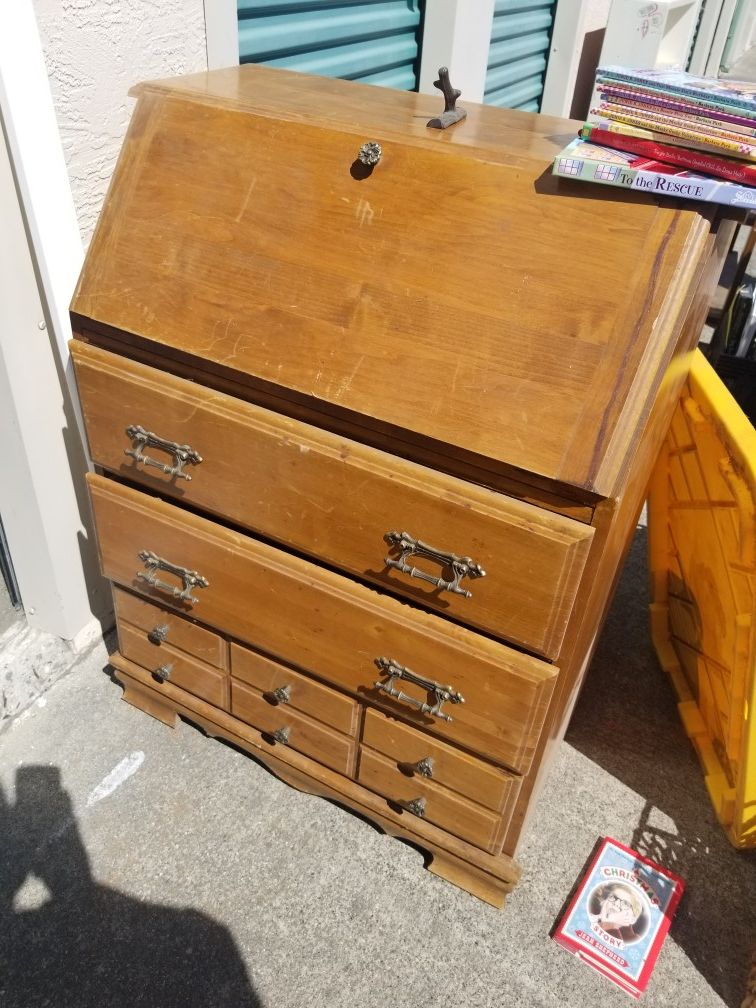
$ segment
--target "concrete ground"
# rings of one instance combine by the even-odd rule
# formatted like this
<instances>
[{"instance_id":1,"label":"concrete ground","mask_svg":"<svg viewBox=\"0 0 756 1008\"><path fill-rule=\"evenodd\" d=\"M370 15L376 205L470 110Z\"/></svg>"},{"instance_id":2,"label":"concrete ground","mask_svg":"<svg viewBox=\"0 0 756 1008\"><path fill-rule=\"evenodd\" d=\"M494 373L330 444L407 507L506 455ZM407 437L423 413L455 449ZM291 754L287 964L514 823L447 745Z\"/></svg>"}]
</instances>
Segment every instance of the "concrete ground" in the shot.
<instances>
[{"instance_id":1,"label":"concrete ground","mask_svg":"<svg viewBox=\"0 0 756 1008\"><path fill-rule=\"evenodd\" d=\"M624 1002L625 996L549 940L549 931L598 836L609 834L672 867L689 886L643 1001L649 1007L738 1008L756 933L756 854L732 850L713 816L696 759L680 726L673 696L648 642L644 530L640 528L579 706L520 852L525 878L500 912L423 871L421 854L334 805L289 789L252 760L184 723L175 732L124 703L106 671L106 649L100 646L0 735L0 1004L5 1008L53 1008L266 1006L270 1008L424 1006L443 1008L571 1006L591 1008Z\"/></svg>"}]
</instances>

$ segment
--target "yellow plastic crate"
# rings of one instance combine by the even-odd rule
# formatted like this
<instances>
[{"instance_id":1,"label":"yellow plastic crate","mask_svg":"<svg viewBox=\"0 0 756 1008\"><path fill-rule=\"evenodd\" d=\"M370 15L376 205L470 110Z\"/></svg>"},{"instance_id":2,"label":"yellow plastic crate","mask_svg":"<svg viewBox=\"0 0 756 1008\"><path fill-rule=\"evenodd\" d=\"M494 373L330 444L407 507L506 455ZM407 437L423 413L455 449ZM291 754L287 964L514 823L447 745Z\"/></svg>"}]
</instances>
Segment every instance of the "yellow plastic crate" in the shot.
<instances>
[{"instance_id":1,"label":"yellow plastic crate","mask_svg":"<svg viewBox=\"0 0 756 1008\"><path fill-rule=\"evenodd\" d=\"M693 365L651 480L648 514L651 579L651 626L655 649L677 692L682 722L700 758L713 806L732 843L739 848L756 847L756 570L756 431L700 351L695 351Z\"/></svg>"}]
</instances>

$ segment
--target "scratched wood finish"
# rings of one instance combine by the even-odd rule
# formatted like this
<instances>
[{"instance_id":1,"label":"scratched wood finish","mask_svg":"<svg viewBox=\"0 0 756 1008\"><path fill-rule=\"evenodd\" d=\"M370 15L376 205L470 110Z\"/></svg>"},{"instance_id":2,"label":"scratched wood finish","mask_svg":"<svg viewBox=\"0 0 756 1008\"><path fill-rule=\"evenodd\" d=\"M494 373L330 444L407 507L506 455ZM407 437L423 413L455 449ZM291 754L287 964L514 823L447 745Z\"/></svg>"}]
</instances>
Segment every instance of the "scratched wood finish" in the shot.
<instances>
[{"instance_id":1,"label":"scratched wood finish","mask_svg":"<svg viewBox=\"0 0 756 1008\"><path fill-rule=\"evenodd\" d=\"M165 641L178 649L223 670L228 669L227 646L226 641L217 634L197 625L168 609L154 604L114 586L113 593L114 605L117 619L126 621L143 632L145 638L158 628L166 628Z\"/></svg>"},{"instance_id":2,"label":"scratched wood finish","mask_svg":"<svg viewBox=\"0 0 756 1008\"><path fill-rule=\"evenodd\" d=\"M445 140L408 128L418 98L349 83L295 78L311 104L322 94L333 102L331 115L291 118L291 81L266 68L246 66L204 85L216 92L199 100L189 85L143 88L72 305L77 314L247 376L248 381L445 445L448 453L467 452L489 469L513 468L607 495L639 440L638 420L658 379L650 365L649 349L667 337L664 325L681 321L667 311L691 282L708 224L693 206L664 207L645 195L609 194L551 178L544 158L555 123L499 110L478 113L480 128L495 121L499 150L466 146L464 122ZM366 138L383 142L383 158L367 178L352 169L360 145ZM405 137L381 130L390 105L395 129L407 127ZM515 145L529 131L531 152Z\"/></svg>"},{"instance_id":3,"label":"scratched wood finish","mask_svg":"<svg viewBox=\"0 0 756 1008\"><path fill-rule=\"evenodd\" d=\"M593 528L331 434L74 340L72 350L91 454L96 463L167 495L222 516L463 621L551 658L559 649L593 534ZM385 566L386 555L399 556L387 546L383 535L392 530L405 531L443 551L471 557L487 571L485 579L462 581L473 597L467 599ZM124 452L133 446L125 431L135 423L174 443L189 445L202 455L202 464L185 466L190 482L137 463ZM450 571L423 559L409 561L433 576L451 577ZM145 454L170 466L174 457L156 448L145 447Z\"/></svg>"},{"instance_id":4,"label":"scratched wood finish","mask_svg":"<svg viewBox=\"0 0 756 1008\"><path fill-rule=\"evenodd\" d=\"M393 760L398 770L411 777L419 775L412 767L429 756L432 761L432 780L507 818L519 791L521 777L499 770L468 754L445 744L432 737L375 710L368 709L365 714L362 736L363 743Z\"/></svg>"},{"instance_id":5,"label":"scratched wood finish","mask_svg":"<svg viewBox=\"0 0 756 1008\"><path fill-rule=\"evenodd\" d=\"M140 665L153 675L158 669L167 667L170 681L223 710L229 710L229 693L228 676L166 643L157 646L149 641L143 631L118 618L117 622L119 649L124 656ZM160 680L155 678L156 688L160 689Z\"/></svg>"},{"instance_id":6,"label":"scratched wood finish","mask_svg":"<svg viewBox=\"0 0 756 1008\"><path fill-rule=\"evenodd\" d=\"M108 479L92 474L88 476L103 571L114 582L159 600L165 593L136 577L144 568L137 554L146 548L175 564L195 570L209 580L209 588L195 588L196 605L184 604L188 612L269 654L395 712L446 740L454 741L499 763L521 772L528 769L558 669L435 616L418 611L331 572ZM450 708L451 722L440 721L376 690L373 684L381 678L374 659L386 655L435 682L450 683L466 700ZM426 702L427 692L407 683L404 691Z\"/></svg>"},{"instance_id":7,"label":"scratched wood finish","mask_svg":"<svg viewBox=\"0 0 756 1008\"><path fill-rule=\"evenodd\" d=\"M345 734L352 735L356 732L359 708L354 700L265 656L236 644L231 644L231 672L233 677L255 688L271 703L273 691L283 688L287 690L287 700L279 705L293 708L327 724Z\"/></svg>"},{"instance_id":8,"label":"scratched wood finish","mask_svg":"<svg viewBox=\"0 0 756 1008\"><path fill-rule=\"evenodd\" d=\"M271 706L258 691L234 680L231 684L231 711L233 715L248 723L270 737L270 744L277 747L288 746L347 776L351 776L356 750L356 742L349 738L291 708ZM273 736L276 731L284 731L287 735L286 742L279 741Z\"/></svg>"},{"instance_id":9,"label":"scratched wood finish","mask_svg":"<svg viewBox=\"0 0 756 1008\"><path fill-rule=\"evenodd\" d=\"M424 818L449 831L455 835L493 853L499 818L488 810L422 777L407 777L398 770L394 762L363 745L360 749L359 760L358 783L386 797L393 806L399 809L405 808L404 815L413 816L413 812L406 809L406 803L418 799L425 800Z\"/></svg>"}]
</instances>

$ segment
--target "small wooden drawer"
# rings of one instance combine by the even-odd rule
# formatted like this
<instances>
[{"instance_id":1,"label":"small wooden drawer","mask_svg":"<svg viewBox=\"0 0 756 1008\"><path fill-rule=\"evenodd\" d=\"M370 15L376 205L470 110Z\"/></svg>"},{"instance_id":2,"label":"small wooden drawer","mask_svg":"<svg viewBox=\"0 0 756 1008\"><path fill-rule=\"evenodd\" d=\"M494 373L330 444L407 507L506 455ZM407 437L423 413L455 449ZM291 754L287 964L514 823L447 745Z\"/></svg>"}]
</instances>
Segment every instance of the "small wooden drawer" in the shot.
<instances>
[{"instance_id":1,"label":"small wooden drawer","mask_svg":"<svg viewBox=\"0 0 756 1008\"><path fill-rule=\"evenodd\" d=\"M594 531L593 527L346 439L75 340L72 349L92 458L101 466L323 560L330 565L414 599L442 613L551 658L558 655ZM193 448L202 461L184 463L179 475L169 443ZM469 558L486 572L484 577L464 575L462 558ZM386 542L389 532L402 538Z\"/></svg>"},{"instance_id":2,"label":"small wooden drawer","mask_svg":"<svg viewBox=\"0 0 756 1008\"><path fill-rule=\"evenodd\" d=\"M347 735L355 735L358 720L359 706L354 700L251 650L232 643L231 648L231 671L234 678L239 679L260 691L266 700L274 706L283 707L287 705L312 717ZM279 690L279 696L274 695Z\"/></svg>"},{"instance_id":3,"label":"small wooden drawer","mask_svg":"<svg viewBox=\"0 0 756 1008\"><path fill-rule=\"evenodd\" d=\"M220 669L226 670L228 666L226 642L219 636L166 609L157 606L139 597L124 591L114 586L113 593L117 619L126 621L143 632L147 640L154 642L164 642L178 649Z\"/></svg>"},{"instance_id":4,"label":"small wooden drawer","mask_svg":"<svg viewBox=\"0 0 756 1008\"><path fill-rule=\"evenodd\" d=\"M357 742L300 713L285 706L270 704L259 691L236 681L231 682L231 713L269 737L272 745L286 745L346 776L352 776Z\"/></svg>"},{"instance_id":5,"label":"small wooden drawer","mask_svg":"<svg viewBox=\"0 0 756 1008\"><path fill-rule=\"evenodd\" d=\"M166 643L152 644L141 630L120 619L117 624L120 650L122 655L152 673L156 688L167 680L217 707L228 710L228 676Z\"/></svg>"},{"instance_id":6,"label":"small wooden drawer","mask_svg":"<svg viewBox=\"0 0 756 1008\"><path fill-rule=\"evenodd\" d=\"M508 821L521 785L521 778L490 766L472 756L438 741L431 736L369 708L365 715L362 739L364 744L391 759L395 767L406 777L430 779L503 816Z\"/></svg>"},{"instance_id":7,"label":"small wooden drawer","mask_svg":"<svg viewBox=\"0 0 756 1008\"><path fill-rule=\"evenodd\" d=\"M500 817L486 809L453 793L438 785L421 777L407 777L398 770L395 763L367 747L360 746L358 782L369 789L387 798L394 806L403 808L409 819L416 814L487 851L494 853Z\"/></svg>"},{"instance_id":8,"label":"small wooden drawer","mask_svg":"<svg viewBox=\"0 0 756 1008\"><path fill-rule=\"evenodd\" d=\"M523 774L530 767L558 669L455 624L406 605L337 574L104 477L90 474L87 478L91 491L103 571L113 581L159 598L168 597L222 631L354 695L364 697L437 735ZM393 678L380 660L387 656L420 679ZM443 683L452 685L455 702L442 699ZM430 692L436 697L436 704L427 705Z\"/></svg>"}]
</instances>

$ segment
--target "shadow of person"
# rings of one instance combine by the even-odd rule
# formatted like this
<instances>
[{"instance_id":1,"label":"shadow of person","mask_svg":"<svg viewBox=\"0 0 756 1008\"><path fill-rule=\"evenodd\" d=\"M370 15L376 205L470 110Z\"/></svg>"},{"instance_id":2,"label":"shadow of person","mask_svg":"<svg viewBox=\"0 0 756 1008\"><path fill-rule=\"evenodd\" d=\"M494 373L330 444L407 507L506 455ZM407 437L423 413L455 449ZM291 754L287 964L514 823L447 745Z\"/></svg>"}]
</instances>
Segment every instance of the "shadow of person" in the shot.
<instances>
[{"instance_id":1,"label":"shadow of person","mask_svg":"<svg viewBox=\"0 0 756 1008\"><path fill-rule=\"evenodd\" d=\"M15 805L10 805L0 787L0 1003L5 1008L87 1008L148 1006L155 1008L232 1005L236 1008L260 1008L261 1004L249 982L243 962L228 930L205 914L189 909L174 909L141 901L94 881L67 792L62 789L58 767L28 766L17 770Z\"/></svg>"},{"instance_id":2,"label":"shadow of person","mask_svg":"<svg viewBox=\"0 0 756 1008\"><path fill-rule=\"evenodd\" d=\"M729 1008L739 1008L756 936L756 851L736 851L729 843L713 812L697 757L682 727L673 690L657 661L650 638L645 528L637 529L594 659L566 734L566 741L645 800L629 846L679 875L686 881L686 891L670 934Z\"/></svg>"}]
</instances>

